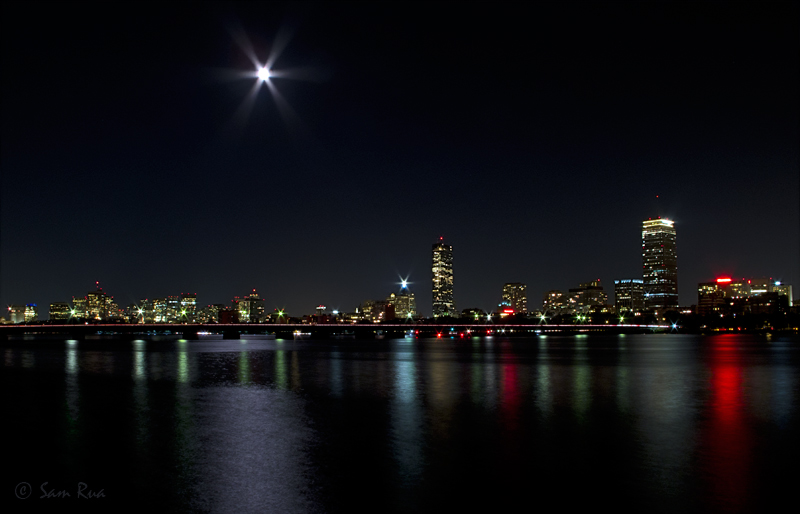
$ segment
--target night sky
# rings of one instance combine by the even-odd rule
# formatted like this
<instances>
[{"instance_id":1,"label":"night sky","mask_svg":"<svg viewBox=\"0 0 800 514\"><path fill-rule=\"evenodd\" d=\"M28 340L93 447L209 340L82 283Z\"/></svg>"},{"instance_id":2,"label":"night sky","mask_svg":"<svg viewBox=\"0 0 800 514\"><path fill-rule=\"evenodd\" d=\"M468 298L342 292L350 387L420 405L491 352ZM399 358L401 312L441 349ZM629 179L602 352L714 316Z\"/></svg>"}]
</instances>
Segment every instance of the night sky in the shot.
<instances>
[{"instance_id":1,"label":"night sky","mask_svg":"<svg viewBox=\"0 0 800 514\"><path fill-rule=\"evenodd\" d=\"M641 277L641 220L658 215L676 220L680 305L697 303L696 285L724 273L739 277L775 277L800 289L800 180L798 152L798 4L674 3L440 4L412 3L288 4L25 3L2 6L2 174L0 304L38 303L43 320L49 303L87 294L97 280L123 306L143 299L196 291L199 305L227 302L256 288L270 307L285 307L292 316L310 313L317 304L351 312L362 300L385 298L407 276L422 314L431 315L431 246L441 235L454 249L455 307L495 309L505 282L527 282L530 308L535 309L548 289L566 289L599 277L613 300L613 279ZM271 79L281 99L262 86L250 106L245 100L256 79L233 77L255 69L238 42L247 39L261 62L283 45L272 69L288 76Z\"/></svg>"}]
</instances>

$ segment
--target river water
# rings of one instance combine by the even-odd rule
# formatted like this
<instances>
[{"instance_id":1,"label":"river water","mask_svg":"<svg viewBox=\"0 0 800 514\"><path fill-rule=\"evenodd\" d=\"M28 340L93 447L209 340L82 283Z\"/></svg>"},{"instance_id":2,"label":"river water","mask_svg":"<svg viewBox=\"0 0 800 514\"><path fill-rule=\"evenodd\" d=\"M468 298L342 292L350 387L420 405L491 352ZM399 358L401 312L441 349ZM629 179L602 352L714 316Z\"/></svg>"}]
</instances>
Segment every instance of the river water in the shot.
<instances>
[{"instance_id":1,"label":"river water","mask_svg":"<svg viewBox=\"0 0 800 514\"><path fill-rule=\"evenodd\" d=\"M800 341L796 338L733 335L709 336L652 334L609 336L544 336L528 338L408 339L373 341L31 341L3 343L0 403L4 426L3 501L23 510L61 509L80 503L82 510L123 506L181 512L432 512L487 509L500 510L611 509L628 512L768 512L795 498L800 457Z\"/></svg>"}]
</instances>

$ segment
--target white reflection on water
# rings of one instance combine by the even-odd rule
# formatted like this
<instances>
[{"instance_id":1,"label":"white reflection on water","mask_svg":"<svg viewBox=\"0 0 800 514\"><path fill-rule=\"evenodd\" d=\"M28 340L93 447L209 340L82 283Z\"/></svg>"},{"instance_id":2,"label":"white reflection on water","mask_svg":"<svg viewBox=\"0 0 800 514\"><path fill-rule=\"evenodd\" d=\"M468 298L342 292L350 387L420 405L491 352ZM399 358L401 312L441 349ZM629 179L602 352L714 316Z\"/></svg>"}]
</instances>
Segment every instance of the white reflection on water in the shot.
<instances>
[{"instance_id":1,"label":"white reflection on water","mask_svg":"<svg viewBox=\"0 0 800 514\"><path fill-rule=\"evenodd\" d=\"M134 384L132 389L134 410L136 437L136 443L144 450L150 442L150 417L148 401L148 390L146 356L146 343L142 340L135 340L133 343L133 355L134 359L133 368Z\"/></svg>"},{"instance_id":2,"label":"white reflection on water","mask_svg":"<svg viewBox=\"0 0 800 514\"><path fill-rule=\"evenodd\" d=\"M74 436L77 431L77 426L79 414L79 400L80 394L78 380L80 368L78 360L78 342L74 340L66 340L65 379L66 385L67 423L69 435Z\"/></svg>"},{"instance_id":3,"label":"white reflection on water","mask_svg":"<svg viewBox=\"0 0 800 514\"><path fill-rule=\"evenodd\" d=\"M473 351L471 356L472 360L470 367L471 399L476 404L480 404L482 401L483 386L482 381L482 370L481 355L478 350L480 344L476 337L476 339L472 344Z\"/></svg>"},{"instance_id":4,"label":"white reflection on water","mask_svg":"<svg viewBox=\"0 0 800 514\"><path fill-rule=\"evenodd\" d=\"M494 408L497 406L499 393L498 388L498 363L496 362L494 337L489 336L485 340L485 346L486 350L483 356L482 374L483 376L483 390L482 394L484 405L489 408Z\"/></svg>"},{"instance_id":5,"label":"white reflection on water","mask_svg":"<svg viewBox=\"0 0 800 514\"><path fill-rule=\"evenodd\" d=\"M79 370L77 341L71 340L66 342L67 346L66 353L65 370L68 375L73 375L77 374Z\"/></svg>"},{"instance_id":6,"label":"white reflection on water","mask_svg":"<svg viewBox=\"0 0 800 514\"><path fill-rule=\"evenodd\" d=\"M139 381L146 379L146 362L145 341L141 340L135 340L133 343L134 365L133 375L136 380Z\"/></svg>"},{"instance_id":7,"label":"white reflection on water","mask_svg":"<svg viewBox=\"0 0 800 514\"><path fill-rule=\"evenodd\" d=\"M331 352L330 373L330 386L331 394L335 397L342 397L344 390L343 386L342 365L342 353L336 349Z\"/></svg>"},{"instance_id":8,"label":"white reflection on water","mask_svg":"<svg viewBox=\"0 0 800 514\"><path fill-rule=\"evenodd\" d=\"M35 360L34 353L28 350L21 351L21 361L22 367L27 368L34 368L35 364Z\"/></svg>"},{"instance_id":9,"label":"white reflection on water","mask_svg":"<svg viewBox=\"0 0 800 514\"><path fill-rule=\"evenodd\" d=\"M770 372L772 376L772 413L771 417L777 424L781 428L785 428L792 413L798 388L797 377L794 369L786 365L780 365L773 368Z\"/></svg>"},{"instance_id":10,"label":"white reflection on water","mask_svg":"<svg viewBox=\"0 0 800 514\"><path fill-rule=\"evenodd\" d=\"M543 415L548 416L552 414L553 406L552 401L553 403L552 393L550 389L550 384L551 380L550 375L550 364L537 364L537 377L534 390L535 398L535 402L538 408Z\"/></svg>"},{"instance_id":11,"label":"white reflection on water","mask_svg":"<svg viewBox=\"0 0 800 514\"><path fill-rule=\"evenodd\" d=\"M575 363L573 366L573 386L572 390L573 400L573 411L579 418L583 418L586 414L590 406L592 393L591 389L592 383L590 370L590 366L587 361L588 339L585 334L580 334L575 336L574 340L575 356Z\"/></svg>"},{"instance_id":12,"label":"white reflection on water","mask_svg":"<svg viewBox=\"0 0 800 514\"><path fill-rule=\"evenodd\" d=\"M210 387L196 390L193 435L194 446L188 445L181 450L185 453L183 462L192 462L192 466L184 470L193 485L192 510L209 510L213 512L270 512L303 513L318 510L315 504L315 493L310 480L315 471L309 462L308 451L313 446L315 437L304 414L304 404L295 394L264 387Z\"/></svg>"},{"instance_id":13,"label":"white reflection on water","mask_svg":"<svg viewBox=\"0 0 800 514\"><path fill-rule=\"evenodd\" d=\"M410 351L400 351L395 354L395 395L401 402L406 403L414 401L416 397L416 365L414 361L414 353Z\"/></svg>"},{"instance_id":14,"label":"white reflection on water","mask_svg":"<svg viewBox=\"0 0 800 514\"><path fill-rule=\"evenodd\" d=\"M691 472L693 451L697 443L694 419L695 407L693 400L687 394L690 389L698 389L686 378L699 375L696 369L686 369L679 360L678 353L670 351L667 345L662 351L641 353L623 387L630 389L631 401L636 404L632 409L636 414L635 420L636 439L640 442L643 461L647 466L649 478L644 484L648 493L680 503L680 496L686 485L683 481Z\"/></svg>"},{"instance_id":15,"label":"white reflection on water","mask_svg":"<svg viewBox=\"0 0 800 514\"><path fill-rule=\"evenodd\" d=\"M417 368L414 349L412 344L410 350L398 351L394 354L394 392L392 396L391 414L392 418L391 430L393 453L399 469L399 475L406 486L412 485L421 480L424 469L423 444L423 433L424 417L417 387ZM408 345L400 343L402 349Z\"/></svg>"}]
</instances>

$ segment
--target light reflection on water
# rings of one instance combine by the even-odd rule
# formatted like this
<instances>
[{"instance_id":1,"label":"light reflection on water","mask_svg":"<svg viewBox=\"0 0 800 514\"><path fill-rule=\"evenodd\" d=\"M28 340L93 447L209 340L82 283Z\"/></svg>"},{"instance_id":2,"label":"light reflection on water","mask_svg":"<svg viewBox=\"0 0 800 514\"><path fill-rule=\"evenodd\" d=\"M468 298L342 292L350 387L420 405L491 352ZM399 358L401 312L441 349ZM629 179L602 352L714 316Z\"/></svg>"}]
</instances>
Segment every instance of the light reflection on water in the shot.
<instances>
[{"instance_id":1,"label":"light reflection on water","mask_svg":"<svg viewBox=\"0 0 800 514\"><path fill-rule=\"evenodd\" d=\"M32 431L19 430L13 436L29 449L42 439L53 441L43 453L30 455L32 461L51 462L55 455L64 455L63 473L103 469L110 478L136 470L134 479L120 479L116 487L152 488L174 510L300 511L349 511L363 487L387 498L373 507L377 510L417 510L466 488L481 498L503 488L514 497L508 481L535 481L544 497L565 493L564 476L593 489L595 499L624 483L627 506L668 510L749 510L782 490L780 465L798 459L800 360L798 341L747 337L642 336L588 337L584 335L505 339L497 336L431 340L403 339L377 342L247 341L104 342L88 344L71 340L57 347L30 343L4 349L3 407ZM59 421L41 400L41 390L58 398ZM94 446L116 450L86 454Z\"/></svg>"},{"instance_id":2,"label":"light reflection on water","mask_svg":"<svg viewBox=\"0 0 800 514\"><path fill-rule=\"evenodd\" d=\"M417 366L413 343L404 339L396 344L394 377L395 381L391 412L392 419L391 425L392 452L395 456L399 477L404 487L413 487L422 479L425 463L423 433L424 429L424 414L420 405L417 387Z\"/></svg>"}]
</instances>

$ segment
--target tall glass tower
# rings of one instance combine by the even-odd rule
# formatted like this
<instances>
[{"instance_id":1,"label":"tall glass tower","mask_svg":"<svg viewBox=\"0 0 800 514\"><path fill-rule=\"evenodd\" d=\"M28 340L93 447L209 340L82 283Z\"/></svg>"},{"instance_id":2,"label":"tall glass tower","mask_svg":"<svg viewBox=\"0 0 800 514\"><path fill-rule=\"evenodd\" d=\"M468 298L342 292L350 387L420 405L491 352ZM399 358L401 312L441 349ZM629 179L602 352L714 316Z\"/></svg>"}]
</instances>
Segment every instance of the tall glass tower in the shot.
<instances>
[{"instance_id":1,"label":"tall glass tower","mask_svg":"<svg viewBox=\"0 0 800 514\"><path fill-rule=\"evenodd\" d=\"M444 244L441 237L439 241L434 244L432 250L432 285L433 317L448 316L457 317L453 295L453 269L452 246Z\"/></svg>"},{"instance_id":2,"label":"tall glass tower","mask_svg":"<svg viewBox=\"0 0 800 514\"><path fill-rule=\"evenodd\" d=\"M645 308L660 314L668 310L678 309L677 266L676 233L673 221L660 218L643 220L642 233L643 282L645 300Z\"/></svg>"}]
</instances>

